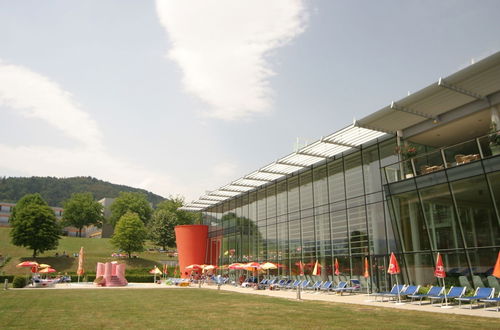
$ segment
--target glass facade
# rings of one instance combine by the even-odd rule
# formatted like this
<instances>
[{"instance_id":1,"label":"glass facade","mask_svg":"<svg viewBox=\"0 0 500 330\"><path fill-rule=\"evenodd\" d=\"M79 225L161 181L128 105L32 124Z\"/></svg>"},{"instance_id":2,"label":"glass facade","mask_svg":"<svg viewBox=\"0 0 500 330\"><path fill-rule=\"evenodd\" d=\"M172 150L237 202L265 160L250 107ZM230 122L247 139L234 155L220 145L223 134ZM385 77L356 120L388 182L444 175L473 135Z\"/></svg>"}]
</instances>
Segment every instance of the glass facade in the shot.
<instances>
[{"instance_id":1,"label":"glass facade","mask_svg":"<svg viewBox=\"0 0 500 330\"><path fill-rule=\"evenodd\" d=\"M322 277L325 279L334 277L334 263L336 258L340 266L341 276L362 278L364 257L385 259L393 245L394 239L389 218L387 203L384 199L382 183L383 178L381 168L385 164L395 163L398 159L394 154L396 139L391 137L381 141L372 141L371 145L363 146L347 154L343 154L276 182L242 195L216 206L206 209L203 213L204 224L209 225L210 246L220 246L219 250L209 248L209 260L216 260L219 265L241 262L256 261L260 262L269 261L280 264L277 270L270 270L270 274L288 276L300 274L299 264L304 263L304 273L311 276L316 260L322 267ZM374 278L379 275L375 267L372 271ZM381 271L383 278L376 281L385 283L385 274Z\"/></svg>"},{"instance_id":2,"label":"glass facade","mask_svg":"<svg viewBox=\"0 0 500 330\"><path fill-rule=\"evenodd\" d=\"M421 146L423 151L434 150L411 160L411 166L406 166L395 153L396 137L384 137L347 153L339 155L268 185L240 195L230 200L203 210L204 223L209 225L209 238L208 261L221 265L237 262L273 262L279 265L278 269L270 270L270 275L291 276L300 274L301 262L306 276L311 275L316 261L322 266L322 279L337 279L334 270L335 259L340 263L340 279L362 278L365 257L369 259L372 287L380 290L389 288L394 279L387 275L388 257L391 252L396 253L402 269L400 281L407 283L434 284L433 268L437 251L443 255L450 282L461 276L484 278L491 273L495 257L500 245L500 157L494 157L481 147L480 138L459 148L461 153L466 147L482 156L467 163L453 162L453 151L449 148L439 149ZM436 171L421 173L416 165L425 166L426 162L435 166L444 166Z\"/></svg>"}]
</instances>

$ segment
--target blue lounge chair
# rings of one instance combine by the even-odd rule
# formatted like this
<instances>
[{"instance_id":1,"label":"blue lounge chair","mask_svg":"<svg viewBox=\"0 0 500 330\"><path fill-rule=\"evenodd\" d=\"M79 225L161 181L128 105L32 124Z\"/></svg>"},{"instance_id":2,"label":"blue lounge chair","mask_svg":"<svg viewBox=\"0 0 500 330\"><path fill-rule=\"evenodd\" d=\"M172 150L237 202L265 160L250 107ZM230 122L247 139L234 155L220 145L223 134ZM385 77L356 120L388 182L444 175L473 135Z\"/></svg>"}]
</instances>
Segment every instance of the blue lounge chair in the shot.
<instances>
[{"instance_id":1,"label":"blue lounge chair","mask_svg":"<svg viewBox=\"0 0 500 330\"><path fill-rule=\"evenodd\" d=\"M474 301L478 301L481 299L488 299L493 297L494 295L494 288L492 288L478 287L476 290L474 295L470 297L462 297L456 298L454 299L459 301L459 309L461 306L461 302L464 301L469 301L470 303L470 309L472 309L472 305Z\"/></svg>"},{"instance_id":2,"label":"blue lounge chair","mask_svg":"<svg viewBox=\"0 0 500 330\"><path fill-rule=\"evenodd\" d=\"M357 291L360 291L361 289L361 284L360 280L356 279L351 279L351 285L352 286L348 287L347 286L341 289L337 289L336 292L340 292L341 294L341 296L344 292L348 292L351 294Z\"/></svg>"},{"instance_id":3,"label":"blue lounge chair","mask_svg":"<svg viewBox=\"0 0 500 330\"><path fill-rule=\"evenodd\" d=\"M402 299L405 299L406 297L417 293L420 287L421 286L409 285L400 292L399 295L397 293L395 294L388 294L384 295L384 297L393 298L398 298L398 296Z\"/></svg>"},{"instance_id":4,"label":"blue lounge chair","mask_svg":"<svg viewBox=\"0 0 500 330\"><path fill-rule=\"evenodd\" d=\"M497 305L497 312L500 311L500 293L499 291L498 297L495 297L486 299L482 299L479 301L484 302L484 308L486 308L486 305L489 303L496 303Z\"/></svg>"},{"instance_id":5,"label":"blue lounge chair","mask_svg":"<svg viewBox=\"0 0 500 330\"><path fill-rule=\"evenodd\" d=\"M285 280L282 284L279 284L279 288L282 289L284 289L294 281L291 279L287 279L289 280Z\"/></svg>"},{"instance_id":6,"label":"blue lounge chair","mask_svg":"<svg viewBox=\"0 0 500 330\"><path fill-rule=\"evenodd\" d=\"M382 301L383 301L383 297L388 294L398 294L398 291L400 294L405 287L403 284L398 284L400 285L394 285L391 291L385 292L374 293L371 295L375 297L375 302L377 299L377 297L382 297Z\"/></svg>"},{"instance_id":7,"label":"blue lounge chair","mask_svg":"<svg viewBox=\"0 0 500 330\"><path fill-rule=\"evenodd\" d=\"M340 292L342 290L347 287L347 282L343 281L341 281L334 287L330 288L330 291L336 292Z\"/></svg>"},{"instance_id":8,"label":"blue lounge chair","mask_svg":"<svg viewBox=\"0 0 500 330\"><path fill-rule=\"evenodd\" d=\"M446 296L447 299L452 299L459 298L463 296L466 290L466 287L454 287L452 286ZM434 300L440 300L442 304L445 299L445 295L441 294L442 295L433 296L429 296L430 301L431 299L431 304L432 304Z\"/></svg>"},{"instance_id":9,"label":"blue lounge chair","mask_svg":"<svg viewBox=\"0 0 500 330\"><path fill-rule=\"evenodd\" d=\"M310 283L310 280L303 280L301 284L300 282L300 285L299 285L301 289L306 290Z\"/></svg>"},{"instance_id":10,"label":"blue lounge chair","mask_svg":"<svg viewBox=\"0 0 500 330\"><path fill-rule=\"evenodd\" d=\"M314 291L318 290L321 286L323 282L321 281L316 281L313 285L306 288L306 289Z\"/></svg>"},{"instance_id":11,"label":"blue lounge chair","mask_svg":"<svg viewBox=\"0 0 500 330\"><path fill-rule=\"evenodd\" d=\"M409 299L410 297L412 303L415 299L419 299L419 303L420 305L422 304L422 300L431 296L438 296L442 294L444 289L443 287L437 286L432 286L426 294L418 294L408 295Z\"/></svg>"},{"instance_id":12,"label":"blue lounge chair","mask_svg":"<svg viewBox=\"0 0 500 330\"><path fill-rule=\"evenodd\" d=\"M330 288L332 284L332 281L327 281L323 283L319 289L319 291L329 291Z\"/></svg>"},{"instance_id":13,"label":"blue lounge chair","mask_svg":"<svg viewBox=\"0 0 500 330\"><path fill-rule=\"evenodd\" d=\"M292 283L291 283L284 288L286 289L295 289L301 282L301 280L296 280Z\"/></svg>"}]
</instances>

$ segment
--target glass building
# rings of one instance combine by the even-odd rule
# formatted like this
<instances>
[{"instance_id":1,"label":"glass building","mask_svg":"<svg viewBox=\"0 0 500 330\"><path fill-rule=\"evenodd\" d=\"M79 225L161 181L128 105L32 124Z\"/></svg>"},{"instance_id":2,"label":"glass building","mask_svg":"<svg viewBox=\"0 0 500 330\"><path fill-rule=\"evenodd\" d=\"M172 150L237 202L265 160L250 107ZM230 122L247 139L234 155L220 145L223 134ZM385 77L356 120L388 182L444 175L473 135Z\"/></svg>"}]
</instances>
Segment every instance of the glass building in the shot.
<instances>
[{"instance_id":1,"label":"glass building","mask_svg":"<svg viewBox=\"0 0 500 330\"><path fill-rule=\"evenodd\" d=\"M302 267L306 276L311 275L316 262L322 265L322 278L334 278L334 262L338 261L342 278L363 278L365 257L369 260L371 284L380 291L393 284L387 273L389 254L395 252L402 270L400 281L418 284L434 284L433 270L437 252L442 254L449 281L458 281L461 277L478 286L491 273L500 245L500 134L496 148L497 126L500 130L500 53L496 53L368 116L345 128L201 197L185 206L186 210L201 212L204 223L210 227L206 262L221 265L237 262L266 261L277 263L279 268L271 271L271 275L298 276Z\"/></svg>"}]
</instances>

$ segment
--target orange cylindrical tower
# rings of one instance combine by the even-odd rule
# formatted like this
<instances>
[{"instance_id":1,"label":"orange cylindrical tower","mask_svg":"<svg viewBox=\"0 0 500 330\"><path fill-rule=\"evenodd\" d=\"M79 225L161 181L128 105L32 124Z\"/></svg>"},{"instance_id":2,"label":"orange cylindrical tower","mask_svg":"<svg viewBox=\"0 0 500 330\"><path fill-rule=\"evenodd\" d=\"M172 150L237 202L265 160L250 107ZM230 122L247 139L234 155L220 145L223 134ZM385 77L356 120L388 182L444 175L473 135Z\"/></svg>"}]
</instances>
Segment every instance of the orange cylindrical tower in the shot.
<instances>
[{"instance_id":1,"label":"orange cylindrical tower","mask_svg":"<svg viewBox=\"0 0 500 330\"><path fill-rule=\"evenodd\" d=\"M190 276L189 271L186 275L186 267L193 264L203 264L205 261L208 236L208 225L180 225L175 227L176 240L179 264L181 275L184 278Z\"/></svg>"}]
</instances>

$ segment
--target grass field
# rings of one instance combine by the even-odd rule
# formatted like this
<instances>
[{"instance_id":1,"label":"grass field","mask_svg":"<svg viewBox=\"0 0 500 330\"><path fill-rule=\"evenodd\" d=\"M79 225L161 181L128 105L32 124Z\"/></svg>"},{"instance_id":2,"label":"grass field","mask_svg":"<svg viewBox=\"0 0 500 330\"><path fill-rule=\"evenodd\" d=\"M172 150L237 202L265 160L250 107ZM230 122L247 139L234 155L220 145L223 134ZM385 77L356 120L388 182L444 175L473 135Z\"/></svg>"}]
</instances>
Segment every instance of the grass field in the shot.
<instances>
[{"instance_id":1,"label":"grass field","mask_svg":"<svg viewBox=\"0 0 500 330\"><path fill-rule=\"evenodd\" d=\"M500 320L494 319L412 311L407 311L357 305L308 301L298 301L204 289L132 289L34 290L25 289L0 291L0 324L2 328L45 329L88 328L141 328L145 329L160 328L237 328L241 329L260 328L273 329L304 328L308 329L329 328L366 328L389 329L416 328L463 329L500 329Z\"/></svg>"},{"instance_id":2,"label":"grass field","mask_svg":"<svg viewBox=\"0 0 500 330\"><path fill-rule=\"evenodd\" d=\"M49 264L54 267L57 271L66 272L76 272L78 262L78 258L72 257L73 253L78 253L82 245L84 247L86 256L84 268L89 272L95 272L97 262L104 262L116 260L124 260L127 264L127 272L131 272L134 269L143 270L147 268L151 268L161 260L166 260L171 259L164 253L144 251L146 252L137 253L138 258L129 259L125 258L115 258L111 257L112 252L118 252L111 244L110 239L66 237L62 237L60 241L57 250L47 251L36 258L36 262ZM4 256L9 256L12 258L0 271L6 274L25 274L27 269L21 269L14 267L23 260L33 260L32 256L32 251L24 248L15 246L11 244L11 239L9 235L10 228L0 227L0 253ZM61 255L64 251L70 257L55 257L56 251Z\"/></svg>"}]
</instances>

